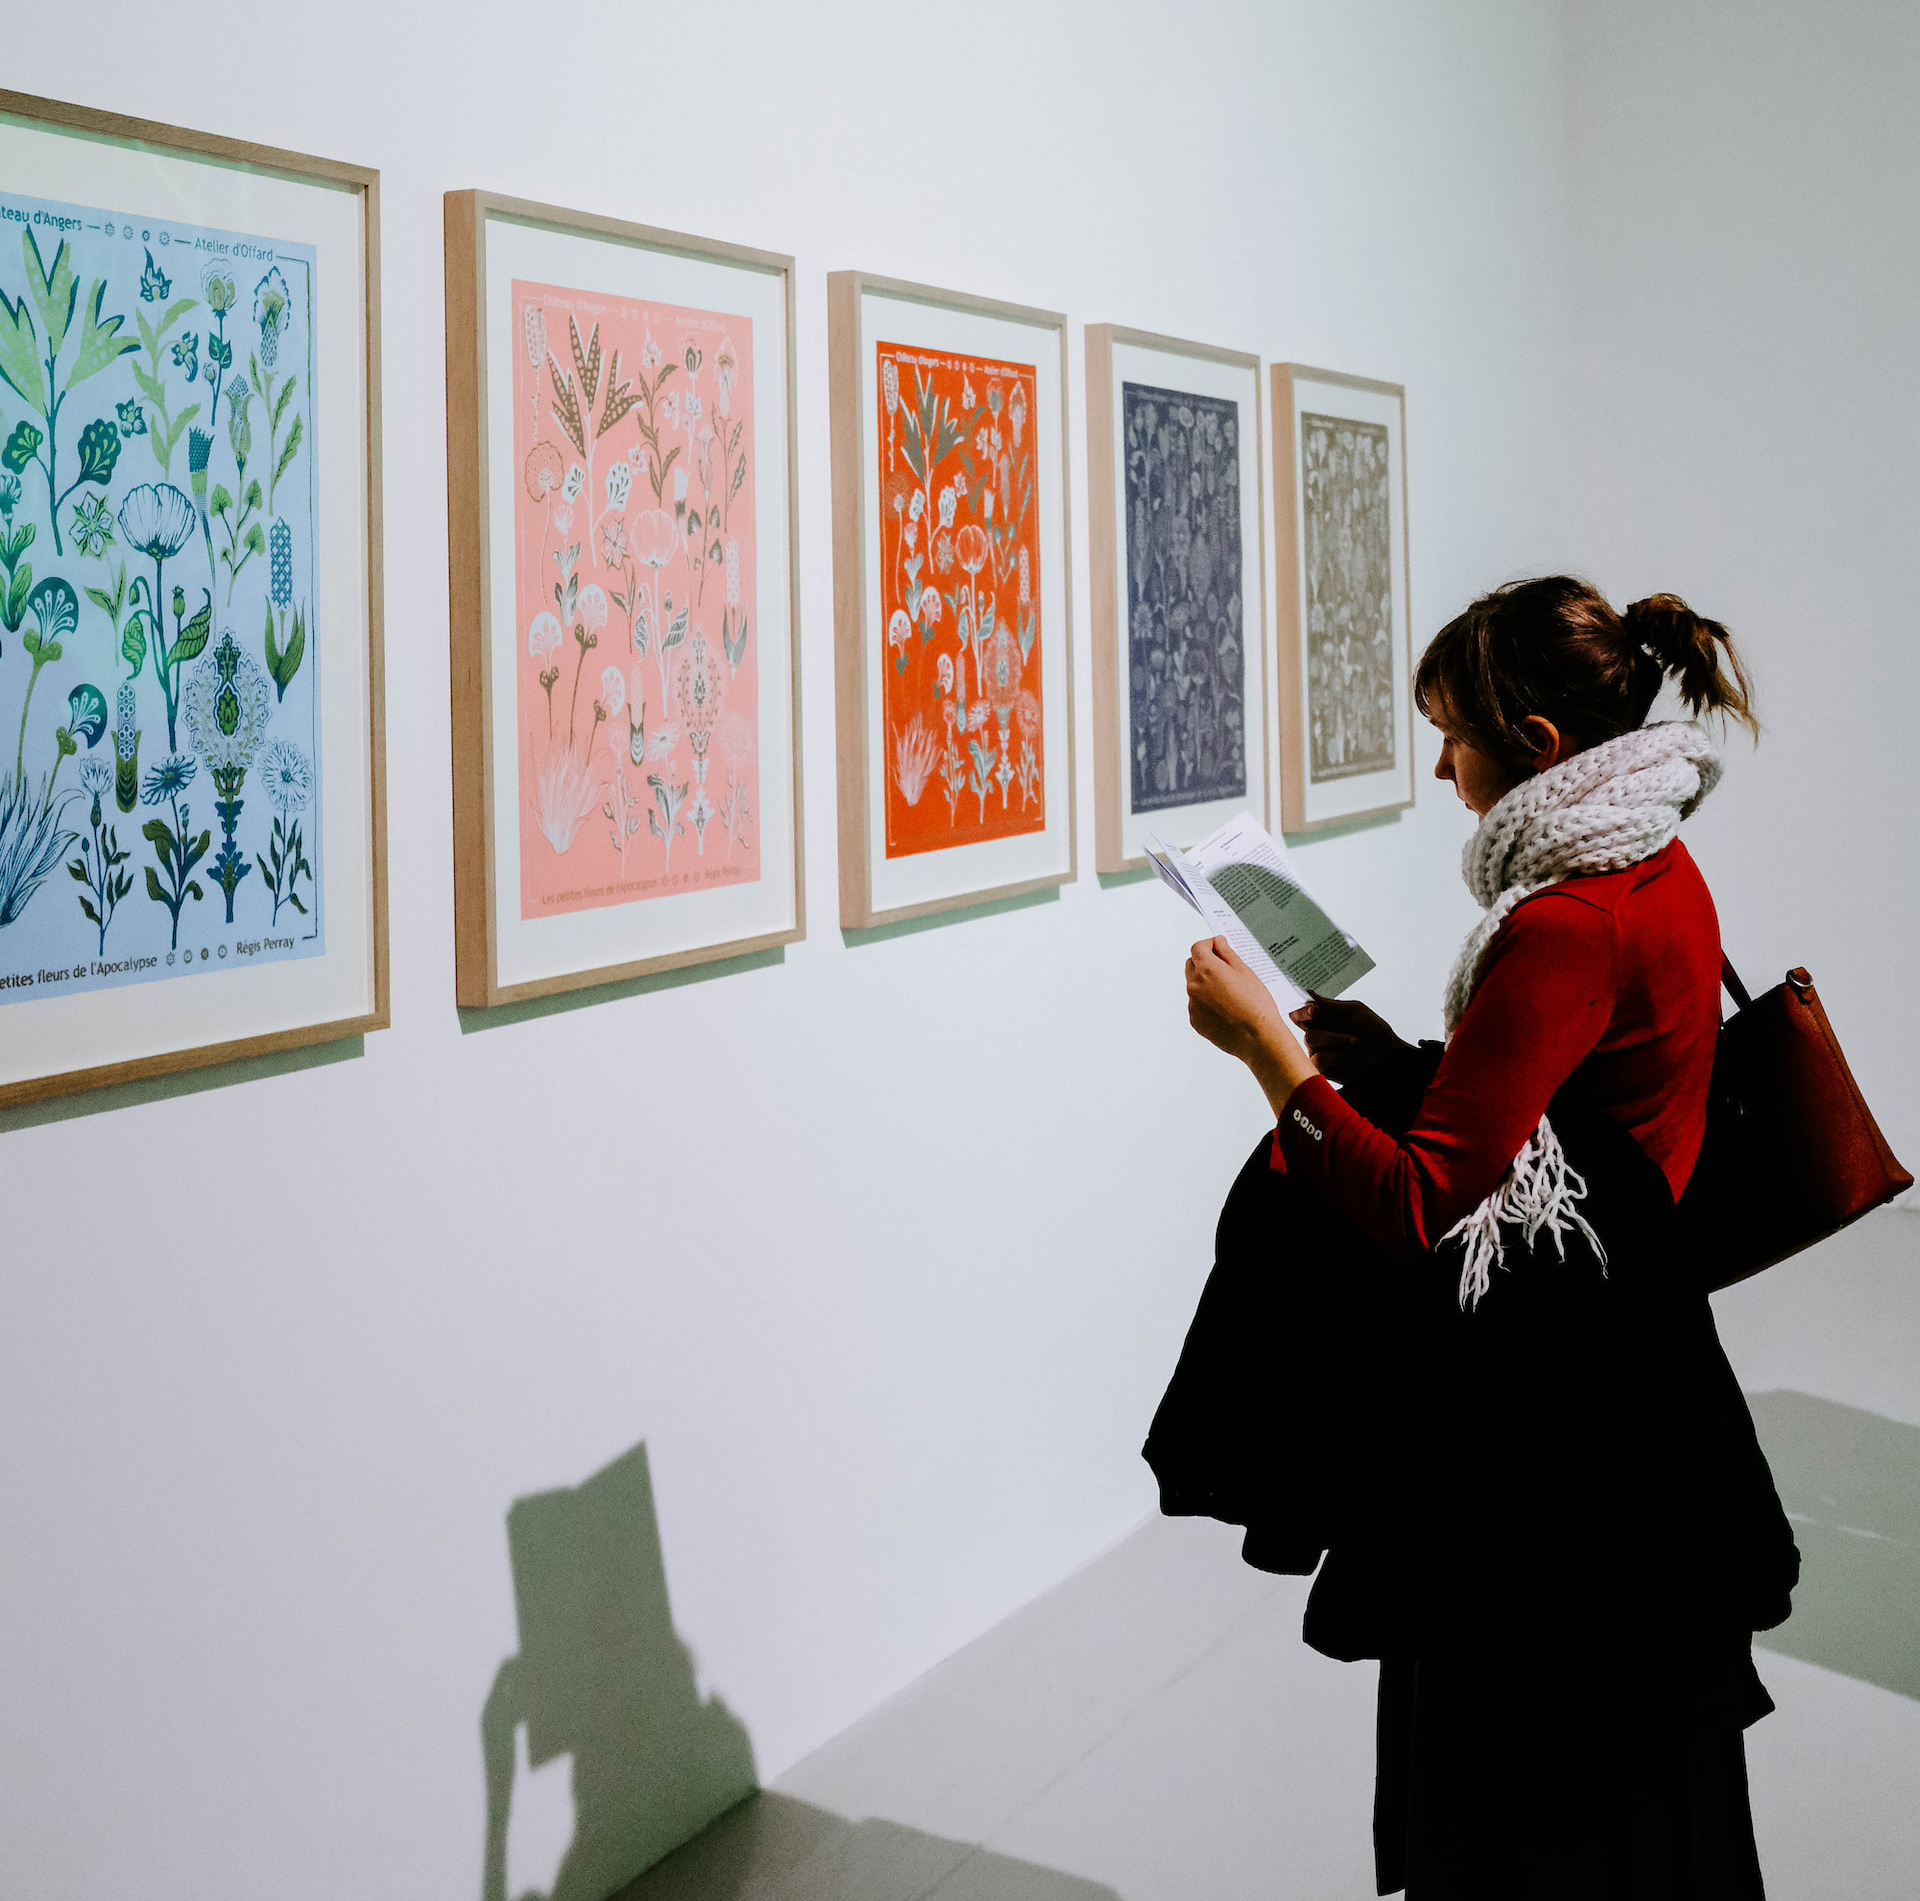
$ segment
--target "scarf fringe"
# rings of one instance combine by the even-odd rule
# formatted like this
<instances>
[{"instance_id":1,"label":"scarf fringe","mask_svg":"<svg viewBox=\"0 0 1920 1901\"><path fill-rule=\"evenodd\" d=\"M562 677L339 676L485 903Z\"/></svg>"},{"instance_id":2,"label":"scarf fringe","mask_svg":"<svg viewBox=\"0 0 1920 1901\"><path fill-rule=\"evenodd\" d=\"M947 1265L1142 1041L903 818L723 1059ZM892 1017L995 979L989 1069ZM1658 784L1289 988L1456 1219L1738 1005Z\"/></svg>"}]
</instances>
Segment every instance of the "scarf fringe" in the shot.
<instances>
[{"instance_id":1,"label":"scarf fringe","mask_svg":"<svg viewBox=\"0 0 1920 1901\"><path fill-rule=\"evenodd\" d=\"M1592 1248L1604 1272L1608 1261L1604 1245L1577 1205L1587 1194L1586 1180L1570 1165L1548 1118L1544 1114L1497 1190L1445 1234L1443 1242L1459 1238L1464 1246L1458 1298L1462 1312L1474 1308L1490 1288L1492 1269L1506 1266L1502 1224L1519 1228L1529 1247L1543 1228L1551 1235L1560 1261L1566 1260L1566 1235L1578 1232Z\"/></svg>"}]
</instances>

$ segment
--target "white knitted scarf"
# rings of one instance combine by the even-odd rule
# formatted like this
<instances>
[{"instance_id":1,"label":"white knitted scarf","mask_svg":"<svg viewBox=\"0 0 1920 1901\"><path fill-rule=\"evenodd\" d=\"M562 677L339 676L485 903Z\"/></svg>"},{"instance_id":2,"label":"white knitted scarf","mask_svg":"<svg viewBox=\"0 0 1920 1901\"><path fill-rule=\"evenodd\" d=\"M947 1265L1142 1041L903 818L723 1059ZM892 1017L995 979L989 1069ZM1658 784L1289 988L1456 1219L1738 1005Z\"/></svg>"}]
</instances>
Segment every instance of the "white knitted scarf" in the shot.
<instances>
[{"instance_id":1,"label":"white knitted scarf","mask_svg":"<svg viewBox=\"0 0 1920 1901\"><path fill-rule=\"evenodd\" d=\"M1515 786L1487 813L1463 850L1462 871L1467 887L1486 911L1457 954L1444 995L1444 1024L1450 1037L1468 1006L1490 944L1507 916L1523 899L1572 875L1617 870L1641 862L1663 848L1719 780L1722 765L1703 731L1690 721L1647 725L1581 752ZM1503 1224L1520 1228L1529 1246L1544 1227L1564 1261L1567 1232L1582 1234L1605 1266L1605 1248L1576 1205L1586 1196L1586 1181L1571 1167L1545 1114L1494 1192L1443 1237L1462 1239L1464 1255L1458 1294L1463 1310L1488 1292L1492 1267L1504 1265Z\"/></svg>"}]
</instances>

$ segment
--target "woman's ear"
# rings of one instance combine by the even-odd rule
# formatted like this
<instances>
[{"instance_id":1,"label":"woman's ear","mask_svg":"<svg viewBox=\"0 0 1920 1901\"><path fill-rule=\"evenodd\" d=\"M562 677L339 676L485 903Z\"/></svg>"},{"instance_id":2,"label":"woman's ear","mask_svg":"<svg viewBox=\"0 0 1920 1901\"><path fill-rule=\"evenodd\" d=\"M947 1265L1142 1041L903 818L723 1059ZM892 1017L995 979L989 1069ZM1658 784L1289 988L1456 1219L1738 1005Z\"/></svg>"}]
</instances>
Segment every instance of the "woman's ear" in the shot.
<instances>
[{"instance_id":1,"label":"woman's ear","mask_svg":"<svg viewBox=\"0 0 1920 1901\"><path fill-rule=\"evenodd\" d=\"M1561 731L1550 721L1540 715L1525 717L1521 724L1521 730L1532 752L1531 770L1537 774L1563 761L1572 751Z\"/></svg>"}]
</instances>

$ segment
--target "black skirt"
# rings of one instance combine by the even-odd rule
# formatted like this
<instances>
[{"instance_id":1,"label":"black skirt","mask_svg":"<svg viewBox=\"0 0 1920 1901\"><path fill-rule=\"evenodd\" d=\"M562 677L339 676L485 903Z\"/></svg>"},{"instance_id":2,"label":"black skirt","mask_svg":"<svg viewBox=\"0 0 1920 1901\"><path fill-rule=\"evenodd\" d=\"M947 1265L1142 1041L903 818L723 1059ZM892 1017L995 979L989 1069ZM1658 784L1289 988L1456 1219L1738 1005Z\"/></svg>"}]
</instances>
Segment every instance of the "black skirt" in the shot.
<instances>
[{"instance_id":1,"label":"black skirt","mask_svg":"<svg viewBox=\"0 0 1920 1901\"><path fill-rule=\"evenodd\" d=\"M1374 1838L1378 1892L1418 1901L1765 1901L1748 1796L1742 1723L1772 1708L1746 1659L1729 1659L1723 1685L1683 1658L1656 1672L1627 1659L1611 1659L1602 1673L1589 1651L1572 1671L1566 1655L1519 1660L1443 1651L1417 1660L1386 1659L1380 1674ZM1676 1682L1690 1677L1710 1694L1698 1699L1675 1696Z\"/></svg>"}]
</instances>

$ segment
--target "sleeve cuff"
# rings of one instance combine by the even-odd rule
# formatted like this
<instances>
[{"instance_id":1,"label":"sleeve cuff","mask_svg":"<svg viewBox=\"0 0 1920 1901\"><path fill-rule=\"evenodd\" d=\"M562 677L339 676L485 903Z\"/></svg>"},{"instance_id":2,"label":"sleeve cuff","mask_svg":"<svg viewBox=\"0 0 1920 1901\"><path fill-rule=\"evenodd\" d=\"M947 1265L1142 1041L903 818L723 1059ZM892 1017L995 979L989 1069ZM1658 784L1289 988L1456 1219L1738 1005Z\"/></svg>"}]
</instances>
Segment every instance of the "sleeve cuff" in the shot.
<instances>
[{"instance_id":1,"label":"sleeve cuff","mask_svg":"<svg viewBox=\"0 0 1920 1901\"><path fill-rule=\"evenodd\" d=\"M1288 1098L1276 1129L1274 1148L1277 1164L1284 1170L1300 1169L1314 1179L1324 1180L1327 1172L1326 1146L1329 1129L1339 1114L1350 1113L1331 1083L1318 1074L1301 1083Z\"/></svg>"}]
</instances>

